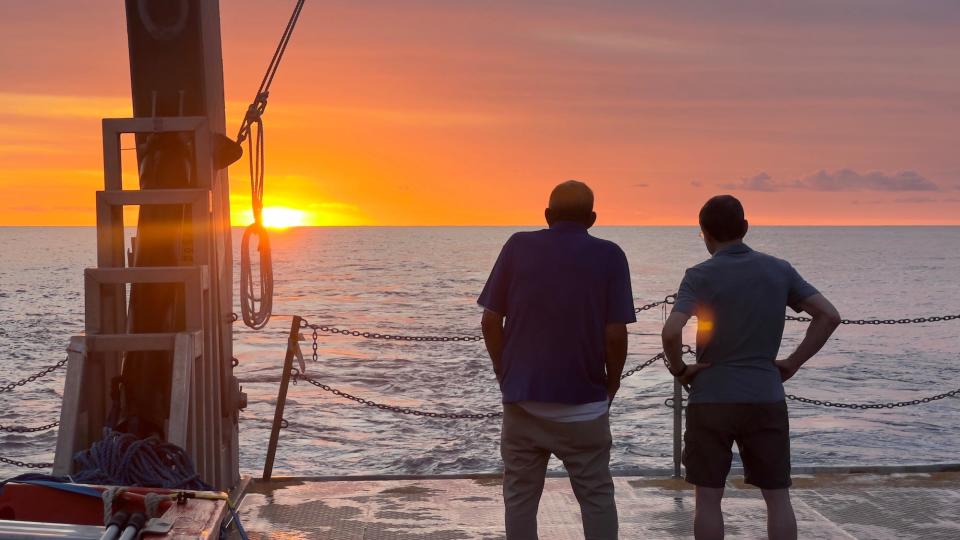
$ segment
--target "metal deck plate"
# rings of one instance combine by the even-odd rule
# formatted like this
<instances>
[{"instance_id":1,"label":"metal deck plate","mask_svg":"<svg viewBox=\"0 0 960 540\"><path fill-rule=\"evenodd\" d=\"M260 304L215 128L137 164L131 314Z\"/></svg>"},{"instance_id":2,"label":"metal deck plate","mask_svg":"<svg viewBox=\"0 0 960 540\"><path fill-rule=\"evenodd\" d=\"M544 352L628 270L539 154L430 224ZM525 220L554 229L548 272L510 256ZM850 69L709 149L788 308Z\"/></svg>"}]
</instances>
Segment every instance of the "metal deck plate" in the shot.
<instances>
[{"instance_id":1,"label":"metal deck plate","mask_svg":"<svg viewBox=\"0 0 960 540\"><path fill-rule=\"evenodd\" d=\"M282 479L267 483L255 483L241 505L241 519L251 539L388 540L490 540L503 538L501 485L498 479L426 479L371 481L321 481ZM960 539L960 473L925 474L873 475L859 474L796 476L793 499L802 539L860 538L873 540L892 539ZM620 522L621 539L692 538L693 492L685 482L660 478L624 477L615 478ZM582 539L579 510L566 478L548 478L539 513L540 538L547 540ZM758 491L735 480L728 484L724 506L727 538L765 538L765 507Z\"/></svg>"}]
</instances>

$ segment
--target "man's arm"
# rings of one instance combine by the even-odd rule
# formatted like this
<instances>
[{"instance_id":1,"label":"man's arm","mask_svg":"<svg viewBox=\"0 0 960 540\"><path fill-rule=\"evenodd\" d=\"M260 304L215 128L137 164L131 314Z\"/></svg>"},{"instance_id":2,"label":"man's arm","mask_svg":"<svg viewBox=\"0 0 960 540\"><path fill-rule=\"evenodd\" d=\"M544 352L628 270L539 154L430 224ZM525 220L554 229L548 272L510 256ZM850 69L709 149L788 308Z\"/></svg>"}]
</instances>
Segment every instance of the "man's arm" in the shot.
<instances>
[{"instance_id":1,"label":"man's arm","mask_svg":"<svg viewBox=\"0 0 960 540\"><path fill-rule=\"evenodd\" d=\"M804 363L820 351L841 322L840 316L836 308L821 294L817 293L799 302L798 307L812 317L804 338L795 351L786 358L775 362L780 371L782 380L786 381L792 377Z\"/></svg>"},{"instance_id":2,"label":"man's arm","mask_svg":"<svg viewBox=\"0 0 960 540\"><path fill-rule=\"evenodd\" d=\"M687 365L682 358L682 330L690 318L690 315L674 309L665 323L661 334L664 353L668 363L668 370L675 376L679 377L681 383L686 385L690 383L699 371L708 368L709 364L696 364Z\"/></svg>"},{"instance_id":3,"label":"man's arm","mask_svg":"<svg viewBox=\"0 0 960 540\"><path fill-rule=\"evenodd\" d=\"M607 387L608 399L612 401L620 387L620 382L626 359L628 347L628 336L625 323L607 323L605 329L605 346L606 356L605 361L607 380Z\"/></svg>"},{"instance_id":4,"label":"man's arm","mask_svg":"<svg viewBox=\"0 0 960 540\"><path fill-rule=\"evenodd\" d=\"M485 308L482 316L481 325L482 332L487 350L492 362L494 372L499 383L502 382L502 365L501 361L502 355L504 336L504 315Z\"/></svg>"}]
</instances>

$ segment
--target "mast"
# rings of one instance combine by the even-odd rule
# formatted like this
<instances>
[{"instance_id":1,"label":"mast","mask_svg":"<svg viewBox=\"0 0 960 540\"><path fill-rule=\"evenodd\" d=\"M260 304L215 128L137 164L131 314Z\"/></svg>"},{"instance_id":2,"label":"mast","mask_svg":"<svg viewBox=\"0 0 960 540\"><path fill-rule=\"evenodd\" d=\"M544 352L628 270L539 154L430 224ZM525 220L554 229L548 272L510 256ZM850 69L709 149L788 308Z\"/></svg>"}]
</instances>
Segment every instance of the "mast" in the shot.
<instances>
[{"instance_id":1,"label":"mast","mask_svg":"<svg viewBox=\"0 0 960 540\"><path fill-rule=\"evenodd\" d=\"M213 140L208 149L226 148L224 93L218 0L125 0L134 117L204 117ZM238 481L237 421L239 390L232 373L232 257L227 170L221 161L212 168L210 185L212 217L210 261L195 261L186 241L191 232L185 223L183 206L150 206L141 208L132 266L173 266L200 263L209 265L210 293L209 320L203 361L213 362L219 379L220 435L219 448L203 452L227 450L228 457L220 474L231 486ZM197 167L205 165L190 159L189 144L179 133L137 134L137 156L141 190L197 187ZM162 424L163 412L169 409L169 385L156 383L170 379L169 361L137 357L157 353L129 353L123 371L126 415L142 424ZM185 306L179 290L169 284L132 285L129 309L130 333L184 330L180 316ZM197 156L197 160L218 161L212 156Z\"/></svg>"}]
</instances>

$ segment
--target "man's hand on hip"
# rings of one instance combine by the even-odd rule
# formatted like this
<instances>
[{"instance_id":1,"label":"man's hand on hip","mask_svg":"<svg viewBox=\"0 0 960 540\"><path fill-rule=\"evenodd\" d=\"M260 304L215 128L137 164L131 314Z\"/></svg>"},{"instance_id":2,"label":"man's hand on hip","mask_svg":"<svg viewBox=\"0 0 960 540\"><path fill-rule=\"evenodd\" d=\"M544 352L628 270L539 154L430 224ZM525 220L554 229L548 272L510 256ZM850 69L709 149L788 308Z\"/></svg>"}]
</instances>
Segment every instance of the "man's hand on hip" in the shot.
<instances>
[{"instance_id":1,"label":"man's hand on hip","mask_svg":"<svg viewBox=\"0 0 960 540\"><path fill-rule=\"evenodd\" d=\"M695 363L693 364L688 364L683 373L678 379L681 384L685 385L689 385L700 372L712 366L708 363Z\"/></svg>"},{"instance_id":2,"label":"man's hand on hip","mask_svg":"<svg viewBox=\"0 0 960 540\"><path fill-rule=\"evenodd\" d=\"M775 364L780 373L781 381L785 382L794 376L800 367L800 364L791 357L775 360Z\"/></svg>"}]
</instances>

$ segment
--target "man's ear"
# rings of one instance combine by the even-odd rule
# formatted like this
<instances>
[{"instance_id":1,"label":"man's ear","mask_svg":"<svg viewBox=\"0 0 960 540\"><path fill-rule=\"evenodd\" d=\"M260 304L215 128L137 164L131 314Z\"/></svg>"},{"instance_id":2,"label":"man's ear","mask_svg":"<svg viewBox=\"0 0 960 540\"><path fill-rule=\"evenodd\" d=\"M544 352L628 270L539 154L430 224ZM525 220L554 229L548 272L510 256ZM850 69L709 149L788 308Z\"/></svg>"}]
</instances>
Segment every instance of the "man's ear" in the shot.
<instances>
[{"instance_id":1,"label":"man's ear","mask_svg":"<svg viewBox=\"0 0 960 540\"><path fill-rule=\"evenodd\" d=\"M747 220L745 219L744 218L743 225L743 236L747 236L746 235L749 229L749 224Z\"/></svg>"},{"instance_id":2,"label":"man's ear","mask_svg":"<svg viewBox=\"0 0 960 540\"><path fill-rule=\"evenodd\" d=\"M548 226L552 226L553 222L554 222L553 215L553 214L550 208L546 208L544 211L544 216Z\"/></svg>"},{"instance_id":3,"label":"man's ear","mask_svg":"<svg viewBox=\"0 0 960 540\"><path fill-rule=\"evenodd\" d=\"M595 223L597 218L597 216L596 212L591 212L589 217L585 222L586 227L588 228L592 227Z\"/></svg>"}]
</instances>

